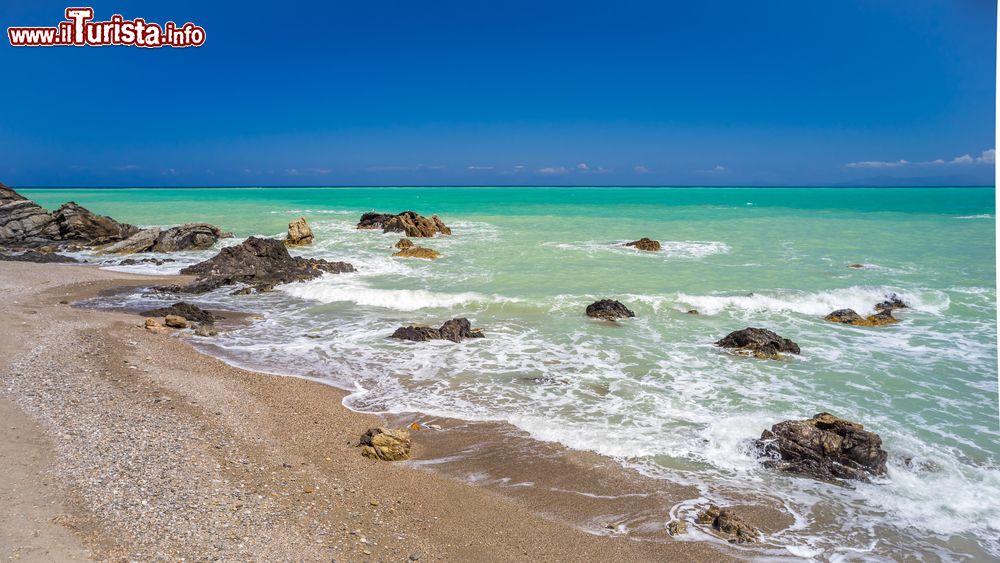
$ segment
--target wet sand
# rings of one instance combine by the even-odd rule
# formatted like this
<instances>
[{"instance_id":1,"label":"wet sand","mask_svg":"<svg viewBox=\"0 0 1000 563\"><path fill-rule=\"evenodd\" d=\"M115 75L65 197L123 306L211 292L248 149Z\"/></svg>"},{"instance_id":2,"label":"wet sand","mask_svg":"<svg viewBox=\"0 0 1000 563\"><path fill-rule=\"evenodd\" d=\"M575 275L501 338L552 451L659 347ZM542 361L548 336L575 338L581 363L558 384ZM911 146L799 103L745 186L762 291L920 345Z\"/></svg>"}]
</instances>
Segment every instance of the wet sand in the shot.
<instances>
[{"instance_id":1,"label":"wet sand","mask_svg":"<svg viewBox=\"0 0 1000 563\"><path fill-rule=\"evenodd\" d=\"M149 333L137 315L72 308L68 303L117 288L179 281L103 271L92 267L0 262L0 316L6 325L0 346L0 453L15 463L0 476L0 556L27 559L184 559L407 561L578 561L582 560L689 561L744 559L767 553L759 547L730 546L693 523L699 495L694 489L644 477L603 457L535 441L506 425L428 419L418 414L384 418L343 408L343 391L316 382L238 369L198 352L182 337ZM389 463L363 459L355 445L362 431L377 425L403 426L415 421L440 424L441 430L414 431L413 461ZM767 533L790 523L776 508L759 506L745 511ZM666 532L666 522L678 517L689 521L690 533L675 540Z\"/></svg>"}]
</instances>

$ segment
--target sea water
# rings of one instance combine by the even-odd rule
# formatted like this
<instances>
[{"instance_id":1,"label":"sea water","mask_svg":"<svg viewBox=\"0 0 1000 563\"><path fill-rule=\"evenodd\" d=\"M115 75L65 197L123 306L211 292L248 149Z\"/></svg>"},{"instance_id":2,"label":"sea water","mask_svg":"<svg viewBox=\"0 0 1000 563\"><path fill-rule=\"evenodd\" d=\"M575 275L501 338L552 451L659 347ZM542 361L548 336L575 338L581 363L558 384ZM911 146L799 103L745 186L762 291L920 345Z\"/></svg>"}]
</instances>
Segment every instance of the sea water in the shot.
<instances>
[{"instance_id":1,"label":"sea water","mask_svg":"<svg viewBox=\"0 0 1000 563\"><path fill-rule=\"evenodd\" d=\"M305 216L317 240L292 254L352 262L357 273L332 275L253 296L229 296L227 290L187 299L207 307L261 312L264 320L217 337L227 360L250 368L320 378L350 391L348 407L375 412L415 412L472 420L506 421L540 439L604 454L653 476L696 485L703 498L722 503L749 493L777 499L795 518L794 525L764 539L791 555L829 560L918 559L939 560L1000 558L1000 512L994 188L403 188L351 188L24 190L25 195L50 208L72 199L94 211L146 227L205 220L237 234L217 246L235 244L248 235L282 237L289 220ZM806 418L824 410L860 423L882 436L889 458L888 478L843 486L780 474L760 466L748 444L778 420ZM408 209L441 216L454 235L415 241L443 253L438 261L391 258L398 235L354 228L363 211L399 212ZM780 362L725 355L712 342L747 325L768 328L800 344L803 353ZM437 325L453 317L467 317L487 334L485 339L415 343L386 338L397 326L414 323ZM822 317L835 309L852 308L864 316L892 292L910 305L890 327L855 327L830 323ZM215 254L216 250L175 254L165 265L118 266L106 257L86 256L119 271L169 273ZM620 299L637 317L616 323L589 320L582 311L600 298ZM662 241L663 252L645 253L622 245L643 236ZM115 297L114 307L149 302L155 295Z\"/></svg>"}]
</instances>

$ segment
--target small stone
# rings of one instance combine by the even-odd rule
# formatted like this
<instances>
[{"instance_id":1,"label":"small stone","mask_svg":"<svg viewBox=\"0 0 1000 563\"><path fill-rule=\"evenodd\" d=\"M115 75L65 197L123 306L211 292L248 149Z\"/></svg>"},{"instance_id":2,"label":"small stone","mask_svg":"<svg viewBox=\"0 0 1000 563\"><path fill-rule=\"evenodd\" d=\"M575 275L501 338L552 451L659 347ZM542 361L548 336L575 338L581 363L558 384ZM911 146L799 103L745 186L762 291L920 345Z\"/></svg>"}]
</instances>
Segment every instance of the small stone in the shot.
<instances>
[{"instance_id":1,"label":"small stone","mask_svg":"<svg viewBox=\"0 0 1000 563\"><path fill-rule=\"evenodd\" d=\"M188 324L187 320L180 316L174 315L167 315L165 318L164 324L169 327L181 329L188 328Z\"/></svg>"},{"instance_id":2,"label":"small stone","mask_svg":"<svg viewBox=\"0 0 1000 563\"><path fill-rule=\"evenodd\" d=\"M679 535L686 534L688 530L687 522L683 520L672 520L668 525L668 530L671 536L675 536Z\"/></svg>"},{"instance_id":3,"label":"small stone","mask_svg":"<svg viewBox=\"0 0 1000 563\"><path fill-rule=\"evenodd\" d=\"M417 553L413 553L409 555L409 560L412 561L417 561L420 559L420 555Z\"/></svg>"}]
</instances>

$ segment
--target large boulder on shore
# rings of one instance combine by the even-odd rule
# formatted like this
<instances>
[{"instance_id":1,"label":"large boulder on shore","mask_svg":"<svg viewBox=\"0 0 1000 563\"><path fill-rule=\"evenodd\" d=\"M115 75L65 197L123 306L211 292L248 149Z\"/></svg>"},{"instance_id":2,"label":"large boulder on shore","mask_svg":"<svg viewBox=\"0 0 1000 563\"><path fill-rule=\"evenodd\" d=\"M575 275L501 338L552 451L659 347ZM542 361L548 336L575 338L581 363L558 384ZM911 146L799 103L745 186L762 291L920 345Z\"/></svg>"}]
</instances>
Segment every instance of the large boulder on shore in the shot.
<instances>
[{"instance_id":1,"label":"large boulder on shore","mask_svg":"<svg viewBox=\"0 0 1000 563\"><path fill-rule=\"evenodd\" d=\"M781 353L801 354L799 346L791 340L782 337L772 331L766 329L749 327L729 334L715 343L719 347L730 349L742 355L747 355L763 359L781 359Z\"/></svg>"},{"instance_id":2,"label":"large boulder on shore","mask_svg":"<svg viewBox=\"0 0 1000 563\"><path fill-rule=\"evenodd\" d=\"M411 325L398 328L390 337L392 338L422 342L431 340L444 339L457 343L466 338L481 338L485 337L480 329L473 329L469 320L465 318L456 318L445 322L440 328L420 325Z\"/></svg>"},{"instance_id":3,"label":"large boulder on shore","mask_svg":"<svg viewBox=\"0 0 1000 563\"><path fill-rule=\"evenodd\" d=\"M409 432L403 429L387 429L382 427L368 429L360 438L359 445L362 449L362 456L383 461L396 461L410 459L411 444Z\"/></svg>"},{"instance_id":4,"label":"large boulder on shore","mask_svg":"<svg viewBox=\"0 0 1000 563\"><path fill-rule=\"evenodd\" d=\"M227 285L245 284L255 291L268 291L275 285L312 279L327 273L342 273L356 271L351 264L344 262L332 262L322 259L309 259L291 256L281 240L250 237L241 244L222 249L215 257L182 269L181 274L198 276L197 282L187 286L160 286L160 290L174 292L202 293Z\"/></svg>"},{"instance_id":5,"label":"large boulder on shore","mask_svg":"<svg viewBox=\"0 0 1000 563\"><path fill-rule=\"evenodd\" d=\"M158 236L151 250L155 252L170 252L188 250L202 250L211 248L219 239L233 237L232 233L224 232L216 226L205 223L189 223L164 230Z\"/></svg>"},{"instance_id":6,"label":"large boulder on shore","mask_svg":"<svg viewBox=\"0 0 1000 563\"><path fill-rule=\"evenodd\" d=\"M144 311L140 313L141 316L148 317L164 317L172 315L181 317L187 320L202 323L213 323L216 317L211 313L192 304L181 301L167 307Z\"/></svg>"},{"instance_id":7,"label":"large boulder on shore","mask_svg":"<svg viewBox=\"0 0 1000 563\"><path fill-rule=\"evenodd\" d=\"M42 207L22 196L5 185L0 184L0 244L11 246L34 247L54 244L74 243L88 245L98 245L122 240L135 234L139 229L131 225L120 223L108 217L94 214L85 208L73 202L65 203L53 213L49 213Z\"/></svg>"},{"instance_id":8,"label":"large boulder on shore","mask_svg":"<svg viewBox=\"0 0 1000 563\"><path fill-rule=\"evenodd\" d=\"M626 243L625 246L637 248L637 250L648 251L661 251L661 243L658 241L644 237L638 240Z\"/></svg>"},{"instance_id":9,"label":"large boulder on shore","mask_svg":"<svg viewBox=\"0 0 1000 563\"><path fill-rule=\"evenodd\" d=\"M885 476L887 452L881 449L881 439L877 434L864 430L863 425L842 419L827 413L819 413L810 419L786 421L773 425L770 430L765 430L755 444L759 451L769 458L765 464L790 472L822 480L835 478L867 481L872 476Z\"/></svg>"},{"instance_id":10,"label":"large boulder on shore","mask_svg":"<svg viewBox=\"0 0 1000 563\"><path fill-rule=\"evenodd\" d=\"M287 246L301 246L310 244L314 241L314 236L312 231L304 217L300 218L290 222L288 225L287 234L284 244Z\"/></svg>"},{"instance_id":11,"label":"large boulder on shore","mask_svg":"<svg viewBox=\"0 0 1000 563\"><path fill-rule=\"evenodd\" d=\"M357 226L358 229L376 229L380 228L385 232L401 232L410 237L432 237L437 234L450 235L452 230L444 224L438 216L425 217L413 211L405 211L395 215L372 212L363 214Z\"/></svg>"},{"instance_id":12,"label":"large boulder on shore","mask_svg":"<svg viewBox=\"0 0 1000 563\"><path fill-rule=\"evenodd\" d=\"M100 249L103 252L109 254L129 254L149 251L156 242L161 233L161 229L157 228L151 228L142 230L135 234L121 241L110 244Z\"/></svg>"},{"instance_id":13,"label":"large boulder on shore","mask_svg":"<svg viewBox=\"0 0 1000 563\"><path fill-rule=\"evenodd\" d=\"M587 306L585 313L589 317L613 321L620 318L628 318L635 317L634 312L629 309L619 301L607 299L602 299Z\"/></svg>"}]
</instances>

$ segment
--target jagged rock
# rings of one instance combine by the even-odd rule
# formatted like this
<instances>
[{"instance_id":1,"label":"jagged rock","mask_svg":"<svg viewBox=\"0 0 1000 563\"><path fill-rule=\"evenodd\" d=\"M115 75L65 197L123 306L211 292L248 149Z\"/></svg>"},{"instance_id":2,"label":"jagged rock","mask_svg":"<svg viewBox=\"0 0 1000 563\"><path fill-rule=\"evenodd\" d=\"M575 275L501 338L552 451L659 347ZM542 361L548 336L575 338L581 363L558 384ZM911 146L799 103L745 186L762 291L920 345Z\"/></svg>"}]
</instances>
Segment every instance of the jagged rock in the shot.
<instances>
[{"instance_id":1,"label":"jagged rock","mask_svg":"<svg viewBox=\"0 0 1000 563\"><path fill-rule=\"evenodd\" d=\"M161 233L161 229L157 228L151 228L142 230L126 239L106 246L100 249L102 252L110 254L129 254L150 251L156 242Z\"/></svg>"},{"instance_id":2,"label":"jagged rock","mask_svg":"<svg viewBox=\"0 0 1000 563\"><path fill-rule=\"evenodd\" d=\"M874 315L864 318L851 309L844 309L835 311L823 318L828 321L859 326L879 326L896 323L898 319L894 318L891 313L891 309L885 309Z\"/></svg>"},{"instance_id":3,"label":"jagged rock","mask_svg":"<svg viewBox=\"0 0 1000 563\"><path fill-rule=\"evenodd\" d=\"M6 254L8 253L0 253L0 261L14 261L40 263L81 263L77 259L52 252L43 252L30 250L25 252Z\"/></svg>"},{"instance_id":4,"label":"jagged rock","mask_svg":"<svg viewBox=\"0 0 1000 563\"><path fill-rule=\"evenodd\" d=\"M52 214L54 222L59 226L60 240L73 241L81 241L91 245L98 245L123 240L137 233L139 229L132 225L120 223L109 217L95 214L74 202L69 202L64 204Z\"/></svg>"},{"instance_id":5,"label":"jagged rock","mask_svg":"<svg viewBox=\"0 0 1000 563\"><path fill-rule=\"evenodd\" d=\"M382 229L385 223L395 215L373 212L368 212L363 214L357 226L358 229Z\"/></svg>"},{"instance_id":6,"label":"jagged rock","mask_svg":"<svg viewBox=\"0 0 1000 563\"><path fill-rule=\"evenodd\" d=\"M429 218L420 215L412 211L405 211L395 215L371 212L364 214L356 227L360 229L372 229L381 228L385 232L403 232L409 237L432 237L437 234L451 235L451 230L435 215Z\"/></svg>"},{"instance_id":7,"label":"jagged rock","mask_svg":"<svg viewBox=\"0 0 1000 563\"><path fill-rule=\"evenodd\" d=\"M275 285L312 279L327 273L340 273L356 271L351 264L344 262L331 262L321 259L310 259L290 256L284 244L280 240L251 237L241 244L222 249L215 257L182 269L181 274L198 276L196 283L186 286L161 286L160 290L174 292L202 293L227 285L245 284L257 291L269 290Z\"/></svg>"},{"instance_id":8,"label":"jagged rock","mask_svg":"<svg viewBox=\"0 0 1000 563\"><path fill-rule=\"evenodd\" d=\"M220 239L233 237L232 233L224 232L216 226L205 223L190 223L170 228L161 232L152 248L153 252L169 252L189 250L202 250L210 248Z\"/></svg>"},{"instance_id":9,"label":"jagged rock","mask_svg":"<svg viewBox=\"0 0 1000 563\"><path fill-rule=\"evenodd\" d=\"M299 246L311 244L314 239L314 234L303 216L293 221L288 224L287 236L284 242L285 246Z\"/></svg>"},{"instance_id":10,"label":"jagged rock","mask_svg":"<svg viewBox=\"0 0 1000 563\"><path fill-rule=\"evenodd\" d=\"M198 325L195 329L194 334L201 337L210 337L218 335L217 331L211 323L203 323Z\"/></svg>"},{"instance_id":11,"label":"jagged rock","mask_svg":"<svg viewBox=\"0 0 1000 563\"><path fill-rule=\"evenodd\" d=\"M875 310L880 312L885 311L889 311L899 309L908 308L908 306L897 294L893 293L886 296L886 300L876 304L874 307Z\"/></svg>"},{"instance_id":12,"label":"jagged rock","mask_svg":"<svg viewBox=\"0 0 1000 563\"><path fill-rule=\"evenodd\" d=\"M828 413L821 413L808 420L783 421L762 432L760 439L755 442L758 451L769 458L764 464L786 471L822 480L835 478L867 481L870 476L885 476L887 454L881 447L881 439L877 434L864 430L863 425L838 418Z\"/></svg>"},{"instance_id":13,"label":"jagged rock","mask_svg":"<svg viewBox=\"0 0 1000 563\"><path fill-rule=\"evenodd\" d=\"M784 338L769 330L760 328L746 328L731 333L714 344L718 346L733 350L743 355L748 355L763 359L781 359L781 352L796 354L801 354L799 346L789 339Z\"/></svg>"},{"instance_id":14,"label":"jagged rock","mask_svg":"<svg viewBox=\"0 0 1000 563\"><path fill-rule=\"evenodd\" d=\"M414 243L410 240L406 238L402 238L393 246L400 250L404 250L413 247Z\"/></svg>"},{"instance_id":15,"label":"jagged rock","mask_svg":"<svg viewBox=\"0 0 1000 563\"><path fill-rule=\"evenodd\" d=\"M700 524L707 525L729 536L729 541L733 543L756 543L759 539L760 533L758 529L746 522L729 508L720 508L713 504L704 511L698 514L697 519Z\"/></svg>"},{"instance_id":16,"label":"jagged rock","mask_svg":"<svg viewBox=\"0 0 1000 563\"><path fill-rule=\"evenodd\" d=\"M181 329L188 328L188 323L183 317L176 315L167 315L164 320L164 324L168 327Z\"/></svg>"},{"instance_id":17,"label":"jagged rock","mask_svg":"<svg viewBox=\"0 0 1000 563\"><path fill-rule=\"evenodd\" d=\"M686 534L688 530L688 526L686 521L682 520L671 520L668 525L668 531L672 537L674 536Z\"/></svg>"},{"instance_id":18,"label":"jagged rock","mask_svg":"<svg viewBox=\"0 0 1000 563\"><path fill-rule=\"evenodd\" d=\"M189 321L204 323L213 323L216 317L208 311L202 309L192 304L181 301L167 307L144 311L140 313L141 316L150 317L164 317L172 315L181 317Z\"/></svg>"},{"instance_id":19,"label":"jagged rock","mask_svg":"<svg viewBox=\"0 0 1000 563\"><path fill-rule=\"evenodd\" d=\"M445 322L440 328L421 325L412 325L398 328L390 337L393 338L420 342L439 339L446 339L457 343L466 338L483 338L484 334L478 329L471 329L471 323L465 318L457 318Z\"/></svg>"},{"instance_id":20,"label":"jagged rock","mask_svg":"<svg viewBox=\"0 0 1000 563\"><path fill-rule=\"evenodd\" d=\"M393 254L394 257L405 257L435 260L441 257L440 253L432 249L418 246L412 246L401 250Z\"/></svg>"},{"instance_id":21,"label":"jagged rock","mask_svg":"<svg viewBox=\"0 0 1000 563\"><path fill-rule=\"evenodd\" d=\"M603 299L587 306L586 311L586 316L594 318L598 318L612 321L621 318L626 318L635 317L634 312L629 309L619 301L607 299Z\"/></svg>"},{"instance_id":22,"label":"jagged rock","mask_svg":"<svg viewBox=\"0 0 1000 563\"><path fill-rule=\"evenodd\" d=\"M646 251L661 251L661 242L644 237L638 240L626 243L625 246L634 247L639 250Z\"/></svg>"},{"instance_id":23,"label":"jagged rock","mask_svg":"<svg viewBox=\"0 0 1000 563\"><path fill-rule=\"evenodd\" d=\"M364 457L386 461L396 461L409 459L411 444L409 432L402 429L388 429L381 427L368 429L361 437L359 443Z\"/></svg>"},{"instance_id":24,"label":"jagged rock","mask_svg":"<svg viewBox=\"0 0 1000 563\"><path fill-rule=\"evenodd\" d=\"M25 198L5 185L0 184L0 243L9 245L38 246L57 242L62 243L75 242L90 245L106 244L124 239L136 233L139 229L131 225L119 223L111 218L94 214L73 202L66 203L53 213L49 213L37 204Z\"/></svg>"}]
</instances>

